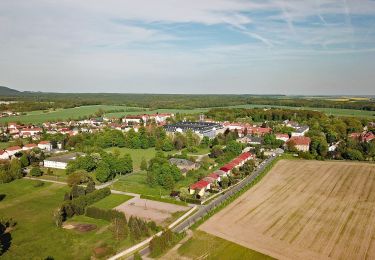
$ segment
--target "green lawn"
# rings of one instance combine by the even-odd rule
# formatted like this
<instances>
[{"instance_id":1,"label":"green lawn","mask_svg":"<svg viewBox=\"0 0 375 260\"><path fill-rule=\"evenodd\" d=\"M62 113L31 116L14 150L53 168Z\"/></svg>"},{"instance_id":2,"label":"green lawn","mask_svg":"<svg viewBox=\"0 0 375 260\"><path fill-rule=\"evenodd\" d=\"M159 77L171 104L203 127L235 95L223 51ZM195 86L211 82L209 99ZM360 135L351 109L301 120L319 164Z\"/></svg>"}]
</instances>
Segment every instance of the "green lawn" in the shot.
<instances>
[{"instance_id":1,"label":"green lawn","mask_svg":"<svg viewBox=\"0 0 375 260\"><path fill-rule=\"evenodd\" d=\"M134 197L126 195L118 194L110 194L112 195L108 196L101 200L91 205L92 206L104 209L111 209L115 207L132 198Z\"/></svg>"},{"instance_id":2,"label":"green lawn","mask_svg":"<svg viewBox=\"0 0 375 260\"><path fill-rule=\"evenodd\" d=\"M234 243L209 234L201 231L195 230L193 236L178 249L178 253L183 256L188 257L194 259L233 259L247 259L256 260L273 259L273 258L263 254Z\"/></svg>"},{"instance_id":3,"label":"green lawn","mask_svg":"<svg viewBox=\"0 0 375 260\"><path fill-rule=\"evenodd\" d=\"M123 176L120 177L118 181L113 184L112 187L113 189L128 192L140 194L150 195L153 196L168 195L169 193L168 191L160 187L150 187L146 182L146 172L140 171L142 172L139 172Z\"/></svg>"},{"instance_id":4,"label":"green lawn","mask_svg":"<svg viewBox=\"0 0 375 260\"><path fill-rule=\"evenodd\" d=\"M43 259L50 255L55 259L90 259L93 249L107 245L113 251L128 247L132 244L129 239L119 242L114 240L109 229L109 222L88 218L84 216L73 217L69 222L90 223L97 225L97 229L84 233L80 233L76 231L58 228L54 225L52 220L53 212L61 203L64 197L64 193L68 190L67 186L56 184L47 183L43 186L38 188L34 187L35 181L22 179L6 184L0 184L0 193L5 194L5 198L0 202L0 216L5 217L11 217L17 221L16 229L12 231L12 243L10 249L0 258L4 259Z\"/></svg>"},{"instance_id":5,"label":"green lawn","mask_svg":"<svg viewBox=\"0 0 375 260\"><path fill-rule=\"evenodd\" d=\"M91 106L85 106L73 108L62 109L54 110L56 111L51 110L47 112L43 111L33 111L29 112L25 115L9 117L0 118L0 123L15 122L19 121L23 123L42 123L48 121L52 121L72 119L77 119L81 117L90 115L96 113L100 109L105 111L114 110L119 110L121 109L133 111L136 110L141 111L144 109L138 108L132 108L123 106L109 105L93 105ZM133 112L136 113L141 113L139 112Z\"/></svg>"},{"instance_id":6,"label":"green lawn","mask_svg":"<svg viewBox=\"0 0 375 260\"><path fill-rule=\"evenodd\" d=\"M142 171L120 177L119 180L112 185L112 189L121 191L153 196L168 195L171 193L167 190L160 186L150 187L146 182L146 172ZM185 177L176 184L174 189L177 190L182 187L187 187L196 181L193 177Z\"/></svg>"},{"instance_id":7,"label":"green lawn","mask_svg":"<svg viewBox=\"0 0 375 260\"><path fill-rule=\"evenodd\" d=\"M145 158L147 162L148 161L154 157L155 157L156 152L155 148L141 149L120 148L115 147L111 147L111 148L106 149L106 151L112 152L117 149L120 153L120 155L128 153L129 154L130 154L133 161L133 167L134 171L139 171L142 158ZM172 154L176 152L174 151L170 152L166 152L166 154Z\"/></svg>"}]
</instances>

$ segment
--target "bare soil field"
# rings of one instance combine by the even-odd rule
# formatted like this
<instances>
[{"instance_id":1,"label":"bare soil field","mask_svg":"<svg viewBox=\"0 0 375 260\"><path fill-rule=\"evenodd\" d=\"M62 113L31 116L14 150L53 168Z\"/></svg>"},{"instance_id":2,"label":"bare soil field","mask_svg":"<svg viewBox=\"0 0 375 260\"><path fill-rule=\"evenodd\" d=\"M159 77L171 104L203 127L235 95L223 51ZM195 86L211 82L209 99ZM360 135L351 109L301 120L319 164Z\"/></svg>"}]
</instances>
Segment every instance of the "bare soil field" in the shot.
<instances>
[{"instance_id":1,"label":"bare soil field","mask_svg":"<svg viewBox=\"0 0 375 260\"><path fill-rule=\"evenodd\" d=\"M279 259L375 259L375 164L371 164L351 162L334 162L282 160L256 185L207 221L199 229Z\"/></svg>"},{"instance_id":2,"label":"bare soil field","mask_svg":"<svg viewBox=\"0 0 375 260\"><path fill-rule=\"evenodd\" d=\"M143 199L135 197L136 198L131 199L116 207L115 209L124 212L127 217L134 216L150 221L154 221L159 225L170 218L172 214L181 211L185 211L189 210L189 207L156 201Z\"/></svg>"}]
</instances>

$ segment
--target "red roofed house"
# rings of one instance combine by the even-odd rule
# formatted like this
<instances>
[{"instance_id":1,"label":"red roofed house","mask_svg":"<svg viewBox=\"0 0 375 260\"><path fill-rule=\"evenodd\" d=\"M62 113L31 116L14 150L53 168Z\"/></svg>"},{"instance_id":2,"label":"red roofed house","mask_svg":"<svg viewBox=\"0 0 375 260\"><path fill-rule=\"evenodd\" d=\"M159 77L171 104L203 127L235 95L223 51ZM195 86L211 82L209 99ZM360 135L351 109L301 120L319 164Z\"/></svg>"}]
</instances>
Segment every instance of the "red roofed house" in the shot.
<instances>
[{"instance_id":1,"label":"red roofed house","mask_svg":"<svg viewBox=\"0 0 375 260\"><path fill-rule=\"evenodd\" d=\"M250 133L254 135L262 135L260 136L267 134L267 133L271 133L272 129L268 127L253 127L248 130L249 132Z\"/></svg>"},{"instance_id":2,"label":"red roofed house","mask_svg":"<svg viewBox=\"0 0 375 260\"><path fill-rule=\"evenodd\" d=\"M369 142L373 140L374 138L375 140L375 136L372 132L369 132L365 133L351 133L349 136L349 138L356 139L363 142Z\"/></svg>"},{"instance_id":3,"label":"red roofed house","mask_svg":"<svg viewBox=\"0 0 375 260\"><path fill-rule=\"evenodd\" d=\"M280 133L276 133L275 135L277 140L281 140L285 142L287 142L289 139L289 135L287 134Z\"/></svg>"},{"instance_id":4,"label":"red roofed house","mask_svg":"<svg viewBox=\"0 0 375 260\"><path fill-rule=\"evenodd\" d=\"M33 136L37 134L42 132L42 129L40 128L25 128L21 129L21 133L20 131L21 136Z\"/></svg>"},{"instance_id":5,"label":"red roofed house","mask_svg":"<svg viewBox=\"0 0 375 260\"><path fill-rule=\"evenodd\" d=\"M210 183L204 180L201 180L197 182L191 185L190 184L189 191L190 189L190 194L196 194L200 196L200 197L204 196L206 190L210 189Z\"/></svg>"},{"instance_id":6,"label":"red roofed house","mask_svg":"<svg viewBox=\"0 0 375 260\"><path fill-rule=\"evenodd\" d=\"M9 155L6 151L2 150L0 150L0 160L8 160L9 159Z\"/></svg>"},{"instance_id":7,"label":"red roofed house","mask_svg":"<svg viewBox=\"0 0 375 260\"><path fill-rule=\"evenodd\" d=\"M362 136L362 140L365 142L369 142L373 140L374 138L375 140L375 135L371 132L369 132L367 133Z\"/></svg>"},{"instance_id":8,"label":"red roofed house","mask_svg":"<svg viewBox=\"0 0 375 260\"><path fill-rule=\"evenodd\" d=\"M39 147L35 144L32 143L28 144L27 144L23 146L22 150L32 150L34 148Z\"/></svg>"},{"instance_id":9,"label":"red roofed house","mask_svg":"<svg viewBox=\"0 0 375 260\"><path fill-rule=\"evenodd\" d=\"M5 150L8 154L10 157L19 152L22 151L22 148L18 146L12 146L14 147L9 147Z\"/></svg>"},{"instance_id":10,"label":"red roofed house","mask_svg":"<svg viewBox=\"0 0 375 260\"><path fill-rule=\"evenodd\" d=\"M38 147L42 150L51 151L52 149L52 144L48 141L42 141L38 143Z\"/></svg>"},{"instance_id":11,"label":"red roofed house","mask_svg":"<svg viewBox=\"0 0 375 260\"><path fill-rule=\"evenodd\" d=\"M309 151L309 148L311 140L309 137L301 136L294 136L290 138L287 143L292 144L293 144L295 148L299 151L301 151L305 152Z\"/></svg>"}]
</instances>

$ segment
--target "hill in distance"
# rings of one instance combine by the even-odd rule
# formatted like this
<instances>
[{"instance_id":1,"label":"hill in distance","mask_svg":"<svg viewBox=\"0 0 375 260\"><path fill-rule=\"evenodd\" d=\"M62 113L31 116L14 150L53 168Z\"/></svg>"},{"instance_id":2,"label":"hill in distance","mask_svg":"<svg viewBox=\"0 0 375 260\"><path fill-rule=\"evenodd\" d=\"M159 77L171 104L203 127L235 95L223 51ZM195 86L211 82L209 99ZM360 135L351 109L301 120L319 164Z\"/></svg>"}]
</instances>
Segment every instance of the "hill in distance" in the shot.
<instances>
[{"instance_id":1,"label":"hill in distance","mask_svg":"<svg viewBox=\"0 0 375 260\"><path fill-rule=\"evenodd\" d=\"M4 86L0 86L0 96L16 96L21 94L23 93L19 91L14 89L9 88Z\"/></svg>"}]
</instances>

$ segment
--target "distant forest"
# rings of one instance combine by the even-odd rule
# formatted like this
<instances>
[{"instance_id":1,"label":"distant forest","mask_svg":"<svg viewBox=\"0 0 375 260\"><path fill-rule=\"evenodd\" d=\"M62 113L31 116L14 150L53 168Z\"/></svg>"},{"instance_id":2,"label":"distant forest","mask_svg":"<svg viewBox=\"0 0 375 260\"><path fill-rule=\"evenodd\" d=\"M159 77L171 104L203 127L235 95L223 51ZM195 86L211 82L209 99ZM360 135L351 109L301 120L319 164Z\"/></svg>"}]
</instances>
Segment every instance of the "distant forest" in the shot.
<instances>
[{"instance_id":1,"label":"distant forest","mask_svg":"<svg viewBox=\"0 0 375 260\"><path fill-rule=\"evenodd\" d=\"M188 94L184 95L180 94L139 94L95 93L55 93L33 92L20 92L3 87L0 87L0 100L5 101L19 101L18 103L6 104L0 104L0 110L9 110L21 112L59 108L69 108L87 105L121 105L135 107L142 107L152 109L181 109L204 108L223 107L248 104L257 105L304 107L334 108L355 109L360 110L375 111L375 98L363 99L351 99L347 101L337 100L325 98L314 98L274 95L265 96L249 95L192 95Z\"/></svg>"}]
</instances>

